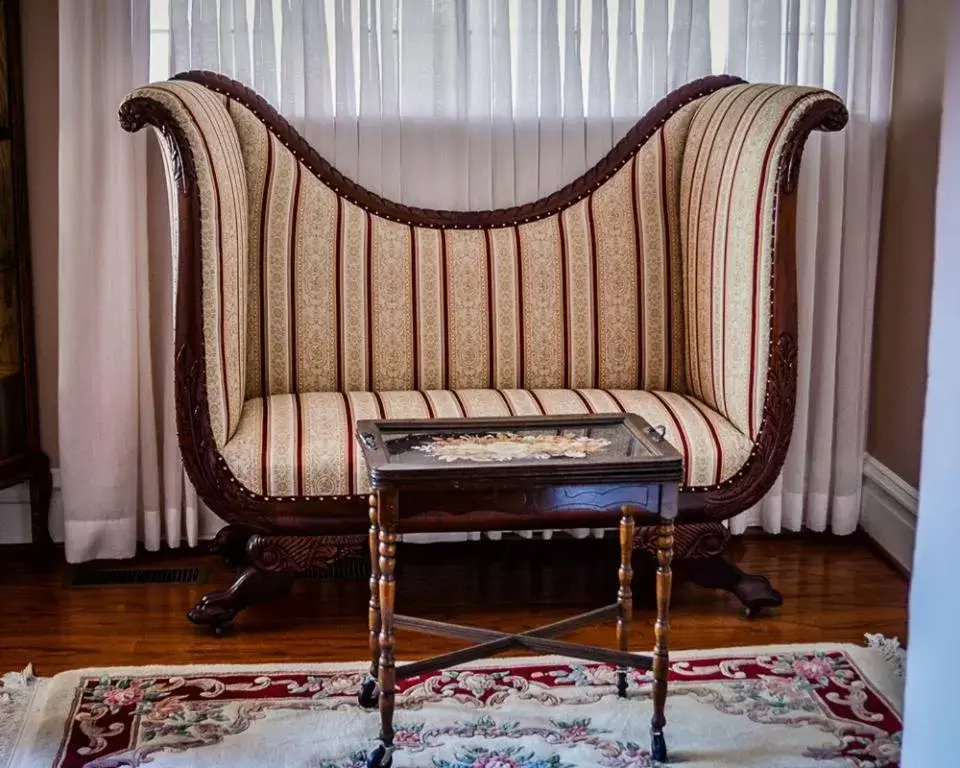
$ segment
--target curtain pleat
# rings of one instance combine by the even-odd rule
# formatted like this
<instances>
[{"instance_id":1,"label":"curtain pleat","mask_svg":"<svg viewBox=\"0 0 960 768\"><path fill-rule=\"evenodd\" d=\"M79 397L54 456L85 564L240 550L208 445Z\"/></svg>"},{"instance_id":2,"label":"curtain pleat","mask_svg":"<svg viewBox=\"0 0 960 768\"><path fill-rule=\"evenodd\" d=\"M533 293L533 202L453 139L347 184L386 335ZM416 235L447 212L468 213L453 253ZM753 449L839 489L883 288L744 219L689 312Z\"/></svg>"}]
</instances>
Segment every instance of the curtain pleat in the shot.
<instances>
[{"instance_id":1,"label":"curtain pleat","mask_svg":"<svg viewBox=\"0 0 960 768\"><path fill-rule=\"evenodd\" d=\"M670 91L700 77L710 74L712 66L711 55L710 5L699 0L675 0L673 22L669 48L668 67L668 83Z\"/></svg>"},{"instance_id":2,"label":"curtain pleat","mask_svg":"<svg viewBox=\"0 0 960 768\"><path fill-rule=\"evenodd\" d=\"M281 69L284 85L281 91L281 110L302 133L305 129L305 66L304 47L306 43L304 33L303 0L282 0L281 7Z\"/></svg>"},{"instance_id":3,"label":"curtain pleat","mask_svg":"<svg viewBox=\"0 0 960 768\"><path fill-rule=\"evenodd\" d=\"M491 123L493 164L492 169L493 207L507 207L516 201L514 182L515 153L513 139L513 92L511 52L511 27L508 0L492 0L491 29Z\"/></svg>"},{"instance_id":4,"label":"curtain pleat","mask_svg":"<svg viewBox=\"0 0 960 768\"><path fill-rule=\"evenodd\" d=\"M833 89L846 101L852 118L844 133L811 137L802 166L798 205L799 388L794 436L780 480L761 504L729 523L735 533L755 523L772 532L806 527L846 534L856 527L865 434L871 323L886 131L889 112L897 0L645 0L217 0L168 0L169 62L170 70L215 69L248 84L284 113L319 152L345 174L387 197L413 205L472 209L509 206L549 194L593 165L647 109L674 87L711 72L726 71L754 81L795 82ZM122 326L128 356L110 362L109 379L129 387L132 415L104 445L126 446L137 467L117 454L117 466L140 477L135 489L119 482L84 493L86 433L62 413L76 413L78 398L61 388L61 456L69 555L73 560L132 552L131 536L139 536L150 548L196 542L200 530L211 522L182 471L176 447L172 384L172 294L145 289L147 273L131 248L115 248L120 260L108 282L128 287L128 303L113 304L109 293L98 294L98 305L147 312L99 326L67 300L61 308L62 349L114 348ZM122 50L97 37L112 33L106 23L96 32L77 26L76 50L109 53L112 71L138 72L151 24L139 24L140 42ZM82 115L72 94L86 93L85 69L61 67L61 102ZM130 137L113 145L70 125L107 162L129 162ZM61 0L62 19L104 14L107 2ZM127 169L110 186L129 205L143 174ZM77 249L62 237L61 285L83 278L66 258ZM93 395L83 405L98 423L116 423L116 401L101 413ZM152 270L148 281L172 281L171 270ZM95 375L96 359L88 355L81 363ZM132 20L147 4L131 0Z\"/></svg>"},{"instance_id":5,"label":"curtain pleat","mask_svg":"<svg viewBox=\"0 0 960 768\"><path fill-rule=\"evenodd\" d=\"M616 32L616 49L614 69L614 84L613 123L615 136L621 135L629 129L640 112L638 82L639 74L637 24L637 3L621 2L618 8Z\"/></svg>"},{"instance_id":6,"label":"curtain pleat","mask_svg":"<svg viewBox=\"0 0 960 768\"><path fill-rule=\"evenodd\" d=\"M308 1L304 7L303 35L304 39L304 98L306 123L305 138L326 158L335 158L335 132L333 128L334 104L332 68L329 52L327 21L324 5Z\"/></svg>"},{"instance_id":7,"label":"curtain pleat","mask_svg":"<svg viewBox=\"0 0 960 768\"><path fill-rule=\"evenodd\" d=\"M373 0L363 0L360 4L359 37L359 79L360 83L358 129L358 144L364 149L359 155L358 181L365 186L373 186L378 184L383 170L382 149L381 90L379 52L379 31L377 17L377 3Z\"/></svg>"},{"instance_id":8,"label":"curtain pleat","mask_svg":"<svg viewBox=\"0 0 960 768\"><path fill-rule=\"evenodd\" d=\"M278 84L276 54L276 43L274 35L274 13L272 0L254 0L253 12L252 79L253 88L274 105L278 104Z\"/></svg>"},{"instance_id":9,"label":"curtain pleat","mask_svg":"<svg viewBox=\"0 0 960 768\"><path fill-rule=\"evenodd\" d=\"M467 30L469 43L467 52L466 75L467 96L466 115L468 174L467 180L468 208L476 210L491 209L494 205L494 146L493 105L494 93L492 3L473 2L468 4Z\"/></svg>"},{"instance_id":10,"label":"curtain pleat","mask_svg":"<svg viewBox=\"0 0 960 768\"><path fill-rule=\"evenodd\" d=\"M541 7L540 30L540 58L541 74L540 78L538 187L541 192L561 188L565 177L563 166L554 160L563 155L563 123L562 80L560 61L559 5L555 3L543 3Z\"/></svg>"},{"instance_id":11,"label":"curtain pleat","mask_svg":"<svg viewBox=\"0 0 960 768\"><path fill-rule=\"evenodd\" d=\"M648 109L660 98L668 92L668 49L669 23L668 4L659 2L645 2L643 6L644 10L641 23L641 61L639 81L640 93L640 110Z\"/></svg>"},{"instance_id":12,"label":"curtain pleat","mask_svg":"<svg viewBox=\"0 0 960 768\"><path fill-rule=\"evenodd\" d=\"M608 9L606 0L592 0L589 65L586 123L586 166L591 166L600 160L611 148L613 144L609 59L609 36Z\"/></svg>"},{"instance_id":13,"label":"curtain pleat","mask_svg":"<svg viewBox=\"0 0 960 768\"><path fill-rule=\"evenodd\" d=\"M568 180L574 178L586 168L585 118L583 103L583 87L581 59L580 8L580 0L568 0L564 28L565 52L565 73L563 85L563 100L562 151L561 166L563 170L563 178Z\"/></svg>"}]
</instances>

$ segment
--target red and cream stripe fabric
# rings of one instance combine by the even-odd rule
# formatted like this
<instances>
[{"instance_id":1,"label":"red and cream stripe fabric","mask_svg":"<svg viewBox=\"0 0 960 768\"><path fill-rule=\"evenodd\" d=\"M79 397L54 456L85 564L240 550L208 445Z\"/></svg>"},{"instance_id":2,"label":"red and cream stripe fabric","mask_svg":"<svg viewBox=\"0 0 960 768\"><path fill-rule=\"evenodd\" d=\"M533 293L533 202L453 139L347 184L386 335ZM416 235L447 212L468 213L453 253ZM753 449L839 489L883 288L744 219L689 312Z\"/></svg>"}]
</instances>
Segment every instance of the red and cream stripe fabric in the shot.
<instances>
[{"instance_id":1,"label":"red and cream stripe fabric","mask_svg":"<svg viewBox=\"0 0 960 768\"><path fill-rule=\"evenodd\" d=\"M245 398L247 301L246 274L248 268L247 213L248 193L243 154L237 138L237 132L226 108L226 99L198 84L184 81L169 81L139 88L127 98L145 97L160 103L170 111L182 129L193 155L200 201L200 236L202 252L203 312L202 322L206 362L206 383L212 430L217 447L222 447L237 428ZM170 216L178 215L174 206Z\"/></svg>"},{"instance_id":2,"label":"red and cream stripe fabric","mask_svg":"<svg viewBox=\"0 0 960 768\"><path fill-rule=\"evenodd\" d=\"M743 85L723 89L702 100L690 126L684 152L679 202L683 260L685 354L687 391L722 414L743 433L755 439L761 421L767 369L771 316L771 292L776 181L781 157L792 129L812 105L824 100L837 100L835 95L818 89L773 85Z\"/></svg>"},{"instance_id":3,"label":"red and cream stripe fabric","mask_svg":"<svg viewBox=\"0 0 960 768\"><path fill-rule=\"evenodd\" d=\"M249 262L248 285L246 398L295 392L590 387L681 390L683 373L679 188L683 147L697 104L689 104L668 120L623 168L589 196L556 216L518 226L484 230L427 229L389 221L363 210L321 184L245 106L231 100L229 106L245 161L249 196L249 250L261 256Z\"/></svg>"},{"instance_id":4,"label":"red and cream stripe fabric","mask_svg":"<svg viewBox=\"0 0 960 768\"><path fill-rule=\"evenodd\" d=\"M221 453L240 482L254 492L274 496L315 496L361 494L368 492L365 467L354 438L354 424L358 419L471 417L542 414L637 413L652 424L666 426L666 438L685 458L685 484L689 486L711 486L732 476L745 462L753 444L717 412L692 398L668 392L607 389L458 389L452 390L285 394L247 401L236 433Z\"/></svg>"}]
</instances>

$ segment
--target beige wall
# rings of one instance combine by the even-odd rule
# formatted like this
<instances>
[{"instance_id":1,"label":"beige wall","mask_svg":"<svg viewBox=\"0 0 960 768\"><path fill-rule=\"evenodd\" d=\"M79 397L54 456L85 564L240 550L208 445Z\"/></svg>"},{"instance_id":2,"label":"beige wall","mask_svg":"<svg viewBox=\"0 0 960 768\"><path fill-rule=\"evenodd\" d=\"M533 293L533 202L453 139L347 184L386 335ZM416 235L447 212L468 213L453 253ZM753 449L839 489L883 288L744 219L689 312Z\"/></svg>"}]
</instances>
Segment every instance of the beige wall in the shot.
<instances>
[{"instance_id":1,"label":"beige wall","mask_svg":"<svg viewBox=\"0 0 960 768\"><path fill-rule=\"evenodd\" d=\"M22 17L23 77L30 231L32 248L41 443L56 468L58 463L57 413L58 299L58 22L58 0L31 0L20 4Z\"/></svg>"},{"instance_id":2,"label":"beige wall","mask_svg":"<svg viewBox=\"0 0 960 768\"><path fill-rule=\"evenodd\" d=\"M876 299L868 452L916 488L919 483L921 437L926 385L927 348L933 263L935 198L945 56L944 31L951 0L900 1L892 123L889 135Z\"/></svg>"}]
</instances>

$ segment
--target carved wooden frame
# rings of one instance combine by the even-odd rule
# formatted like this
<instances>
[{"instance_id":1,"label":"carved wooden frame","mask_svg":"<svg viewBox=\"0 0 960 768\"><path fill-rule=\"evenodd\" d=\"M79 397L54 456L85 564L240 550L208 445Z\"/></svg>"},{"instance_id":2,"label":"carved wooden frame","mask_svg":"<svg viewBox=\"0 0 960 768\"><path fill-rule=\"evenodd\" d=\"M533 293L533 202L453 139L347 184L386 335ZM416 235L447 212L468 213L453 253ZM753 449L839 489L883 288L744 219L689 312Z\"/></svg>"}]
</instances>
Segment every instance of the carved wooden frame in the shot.
<instances>
[{"instance_id":1,"label":"carved wooden frame","mask_svg":"<svg viewBox=\"0 0 960 768\"><path fill-rule=\"evenodd\" d=\"M179 279L176 302L175 369L176 410L179 440L185 468L203 502L228 523L262 534L326 536L360 534L366 530L367 506L366 496L285 497L260 495L240 484L215 445L207 400L202 315L200 200L193 157L185 136L171 113L158 101L136 96L122 103L118 116L124 129L133 132L151 124L167 144L172 158L179 232ZM836 101L815 102L791 131L777 171L774 210L774 264L770 299L773 313L769 344L769 361L762 418L754 446L743 468L733 477L717 485L685 488L680 497L681 523L721 521L758 503L779 475L790 440L796 399L797 317L795 246L796 186L804 143L812 130L839 130L847 122L847 110ZM535 202L506 209L464 212L415 208L389 201L349 180L322 158L276 110L250 88L213 72L190 71L173 78L197 83L244 104L324 184L360 207L387 219L422 227L467 229L511 226L550 216L587 196L618 171L673 114L689 102L743 81L727 75L706 77L679 88L653 107L601 161L566 187Z\"/></svg>"}]
</instances>

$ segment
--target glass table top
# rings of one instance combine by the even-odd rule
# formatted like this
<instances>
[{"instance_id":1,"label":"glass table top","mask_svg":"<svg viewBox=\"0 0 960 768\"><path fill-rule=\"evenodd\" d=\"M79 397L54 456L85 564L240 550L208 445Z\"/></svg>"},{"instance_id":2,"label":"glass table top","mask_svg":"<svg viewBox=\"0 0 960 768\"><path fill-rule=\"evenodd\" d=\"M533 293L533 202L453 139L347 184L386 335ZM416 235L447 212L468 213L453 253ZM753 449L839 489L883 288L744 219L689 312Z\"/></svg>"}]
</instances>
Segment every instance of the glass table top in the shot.
<instances>
[{"instance_id":1,"label":"glass table top","mask_svg":"<svg viewBox=\"0 0 960 768\"><path fill-rule=\"evenodd\" d=\"M491 429L383 431L381 434L388 464L429 463L461 465L550 462L559 459L593 462L635 458L657 455L623 422L585 426L537 427L503 427Z\"/></svg>"},{"instance_id":2,"label":"glass table top","mask_svg":"<svg viewBox=\"0 0 960 768\"><path fill-rule=\"evenodd\" d=\"M539 482L554 485L625 482L673 482L682 478L682 458L664 437L664 427L653 427L633 413L557 416L527 416L425 420L362 420L357 423L357 435L373 488L391 484L415 487L433 484L443 487L451 483L529 484Z\"/></svg>"}]
</instances>

